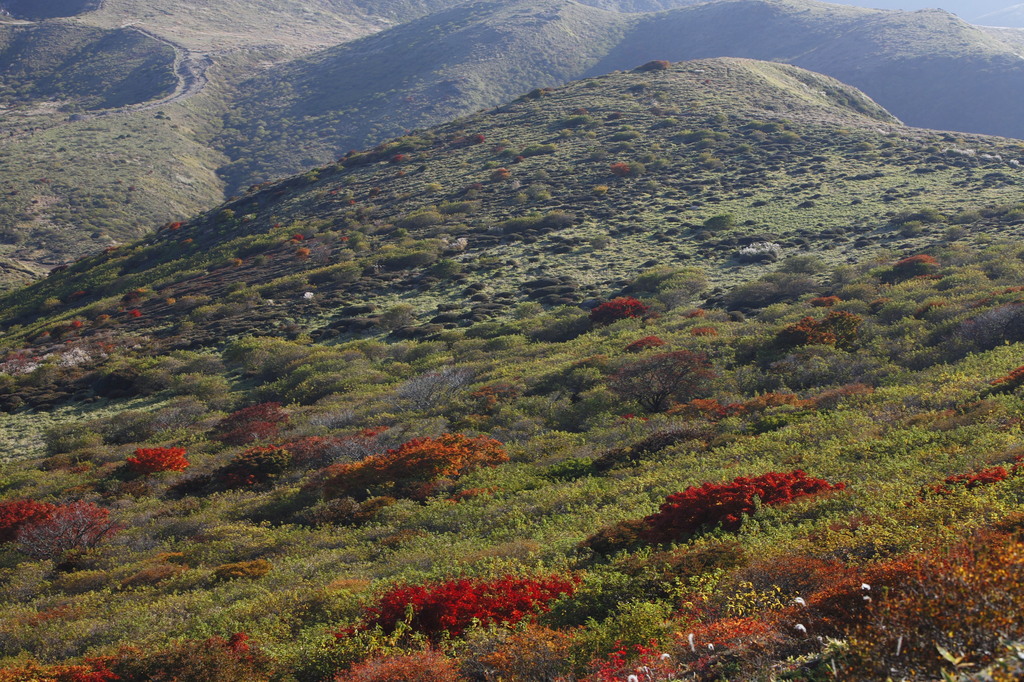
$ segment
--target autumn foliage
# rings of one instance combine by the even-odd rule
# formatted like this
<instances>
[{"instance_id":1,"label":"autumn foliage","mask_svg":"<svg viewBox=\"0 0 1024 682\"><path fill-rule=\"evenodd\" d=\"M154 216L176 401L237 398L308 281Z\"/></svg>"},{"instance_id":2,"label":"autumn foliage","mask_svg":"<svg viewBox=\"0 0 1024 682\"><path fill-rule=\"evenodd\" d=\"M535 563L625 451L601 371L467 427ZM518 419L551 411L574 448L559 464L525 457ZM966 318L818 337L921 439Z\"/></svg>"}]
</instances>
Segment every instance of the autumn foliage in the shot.
<instances>
[{"instance_id":1,"label":"autumn foliage","mask_svg":"<svg viewBox=\"0 0 1024 682\"><path fill-rule=\"evenodd\" d=\"M924 254L920 254L901 259L892 266L892 277L898 280L902 280L933 274L938 267L938 262L934 257Z\"/></svg>"},{"instance_id":2,"label":"autumn foliage","mask_svg":"<svg viewBox=\"0 0 1024 682\"><path fill-rule=\"evenodd\" d=\"M87 658L83 663L66 665L45 665L32 661L9 667L0 668L0 682L113 682L122 678L109 669L110 658Z\"/></svg>"},{"instance_id":3,"label":"autumn foliage","mask_svg":"<svg viewBox=\"0 0 1024 682\"><path fill-rule=\"evenodd\" d=\"M1003 466L988 467L974 472L962 474L954 474L947 477L942 484L929 487L930 492L940 495L950 495L957 489L971 490L976 488L1001 482L1024 471L1024 455L1017 457L1009 469Z\"/></svg>"},{"instance_id":4,"label":"autumn foliage","mask_svg":"<svg viewBox=\"0 0 1024 682\"><path fill-rule=\"evenodd\" d=\"M702 529L718 526L728 531L737 531L742 524L744 515L753 514L759 504L769 506L781 505L802 497L845 488L844 483L832 484L823 479L809 477L801 469L788 472L771 472L755 477L739 477L728 483L720 484L707 482L700 486L692 486L684 491L668 496L656 514L646 517L646 537L651 542L670 542L683 540Z\"/></svg>"},{"instance_id":5,"label":"autumn foliage","mask_svg":"<svg viewBox=\"0 0 1024 682\"><path fill-rule=\"evenodd\" d=\"M777 336L777 343L784 348L808 345L833 345L842 349L850 349L856 344L859 328L863 321L861 317L849 312L832 310L821 321L809 316L784 328Z\"/></svg>"},{"instance_id":6,"label":"autumn foliage","mask_svg":"<svg viewBox=\"0 0 1024 682\"><path fill-rule=\"evenodd\" d=\"M435 438L414 439L384 453L369 456L360 461L335 465L325 471L324 495L328 497L352 496L358 498L369 497L368 491L422 499L431 493L433 482L441 478L453 478L485 466L494 466L509 461L500 441L485 437L470 437L460 434L445 434Z\"/></svg>"},{"instance_id":7,"label":"autumn foliage","mask_svg":"<svg viewBox=\"0 0 1024 682\"><path fill-rule=\"evenodd\" d=\"M1024 384L1024 366L1020 366L1003 376L991 381L992 391L999 393L1012 393Z\"/></svg>"},{"instance_id":8,"label":"autumn foliage","mask_svg":"<svg viewBox=\"0 0 1024 682\"><path fill-rule=\"evenodd\" d=\"M474 623L484 625L505 623L513 625L538 613L547 611L551 602L563 595L570 595L575 591L577 580L559 575L533 578L507 575L493 580L483 580L466 578L416 585L398 585L384 592L371 607L366 610L363 627L371 628L379 626L386 632L392 632L398 624L406 621L408 611L412 610L411 628L434 638L445 632L458 637Z\"/></svg>"},{"instance_id":9,"label":"autumn foliage","mask_svg":"<svg viewBox=\"0 0 1024 682\"><path fill-rule=\"evenodd\" d=\"M30 500L12 500L0 502L0 543L9 542L15 540L19 530L23 527L44 521L49 518L57 506L49 503L44 503L28 499Z\"/></svg>"},{"instance_id":10,"label":"autumn foliage","mask_svg":"<svg viewBox=\"0 0 1024 682\"><path fill-rule=\"evenodd\" d=\"M460 675L458 662L433 649L427 649L423 651L373 657L334 677L335 682L435 682L441 680L452 682L467 679Z\"/></svg>"},{"instance_id":11,"label":"autumn foliage","mask_svg":"<svg viewBox=\"0 0 1024 682\"><path fill-rule=\"evenodd\" d=\"M185 458L186 452L185 448L174 448L159 447L155 448L137 448L132 457L127 458L126 462L133 471L140 474L149 474L166 471L184 471L191 463Z\"/></svg>"},{"instance_id":12,"label":"autumn foliage","mask_svg":"<svg viewBox=\"0 0 1024 682\"><path fill-rule=\"evenodd\" d=\"M126 682L170 682L174 680L206 680L222 682L263 682L270 679L273 668L272 659L258 647L251 643L250 638L246 633L236 633L227 638L216 636L201 640L183 640L159 649L144 649L136 647L124 647L111 662L110 667L117 675L116 679Z\"/></svg>"},{"instance_id":13,"label":"autumn foliage","mask_svg":"<svg viewBox=\"0 0 1024 682\"><path fill-rule=\"evenodd\" d=\"M88 549L96 546L122 528L109 519L110 511L88 502L78 501L54 507L47 516L22 525L16 534L20 550L35 559L51 559L59 557L63 552L74 549Z\"/></svg>"},{"instance_id":14,"label":"autumn foliage","mask_svg":"<svg viewBox=\"0 0 1024 682\"><path fill-rule=\"evenodd\" d=\"M259 440L265 440L273 438L277 435L281 427L287 424L289 419L287 414L281 410L281 403L269 402L254 405L239 410L226 417L218 423L214 430L213 437L227 444L234 445L243 445Z\"/></svg>"},{"instance_id":15,"label":"autumn foliage","mask_svg":"<svg viewBox=\"0 0 1024 682\"><path fill-rule=\"evenodd\" d=\"M590 320L596 324L609 324L622 319L644 317L649 311L649 306L632 297L618 297L599 305L590 312Z\"/></svg>"},{"instance_id":16,"label":"autumn foliage","mask_svg":"<svg viewBox=\"0 0 1024 682\"><path fill-rule=\"evenodd\" d=\"M665 341L658 337L652 335L637 340L629 344L624 348L625 352L634 353L638 353L653 348L661 347L665 345Z\"/></svg>"}]
</instances>

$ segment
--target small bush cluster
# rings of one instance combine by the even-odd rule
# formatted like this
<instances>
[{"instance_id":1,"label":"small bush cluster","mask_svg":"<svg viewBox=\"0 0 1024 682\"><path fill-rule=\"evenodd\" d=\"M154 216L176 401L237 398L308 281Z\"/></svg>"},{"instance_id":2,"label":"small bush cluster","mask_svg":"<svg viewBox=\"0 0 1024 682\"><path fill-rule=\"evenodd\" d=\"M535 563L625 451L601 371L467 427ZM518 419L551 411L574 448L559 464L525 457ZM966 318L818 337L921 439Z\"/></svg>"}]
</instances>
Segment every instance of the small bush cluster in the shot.
<instances>
[{"instance_id":1,"label":"small bush cluster","mask_svg":"<svg viewBox=\"0 0 1024 682\"><path fill-rule=\"evenodd\" d=\"M590 313L590 320L596 324L606 325L626 318L639 318L647 315L650 309L647 305L632 297L619 297L596 306Z\"/></svg>"},{"instance_id":2,"label":"small bush cluster","mask_svg":"<svg viewBox=\"0 0 1024 682\"><path fill-rule=\"evenodd\" d=\"M798 322L784 328L776 337L777 344L781 347L786 348L809 345L833 345L842 349L850 349L855 346L858 338L858 332L863 320L860 316L844 311L832 310L821 321L808 316Z\"/></svg>"},{"instance_id":3,"label":"small bush cluster","mask_svg":"<svg viewBox=\"0 0 1024 682\"><path fill-rule=\"evenodd\" d=\"M512 625L550 609L549 604L564 595L572 595L578 583L574 578L557 575L533 578L507 575L493 580L483 580L466 578L418 585L398 585L381 594L373 605L366 609L361 628L381 627L385 632L392 632L400 623L407 622L415 631L436 639L443 633L458 637L473 625L507 624Z\"/></svg>"},{"instance_id":4,"label":"small bush cluster","mask_svg":"<svg viewBox=\"0 0 1024 682\"><path fill-rule=\"evenodd\" d=\"M938 261L932 256L923 254L908 257L900 260L892 266L890 278L897 281L932 275L938 268Z\"/></svg>"},{"instance_id":5,"label":"small bush cluster","mask_svg":"<svg viewBox=\"0 0 1024 682\"><path fill-rule=\"evenodd\" d=\"M183 471L191 464L186 458L186 448L173 448L159 447L157 448L137 448L132 456L126 459L126 463L133 472L143 475L166 471Z\"/></svg>"},{"instance_id":6,"label":"small bush cluster","mask_svg":"<svg viewBox=\"0 0 1024 682\"><path fill-rule=\"evenodd\" d=\"M385 453L370 456L360 461L335 465L325 470L324 495L329 498L349 496L360 499L387 492L399 496L423 499L432 492L434 483L440 478L457 477L481 467L494 466L508 461L508 456L499 441L485 437L470 437L460 434L444 434L436 438L415 439Z\"/></svg>"},{"instance_id":7,"label":"small bush cluster","mask_svg":"<svg viewBox=\"0 0 1024 682\"><path fill-rule=\"evenodd\" d=\"M931 492L940 495L950 495L957 489L971 490L976 488L1001 482L1019 474L1024 470L1024 455L1018 455L1009 470L1003 466L988 467L974 472L963 474L954 474L946 477L943 483L929 487Z\"/></svg>"},{"instance_id":8,"label":"small bush cluster","mask_svg":"<svg viewBox=\"0 0 1024 682\"><path fill-rule=\"evenodd\" d=\"M52 504L27 499L25 500L10 500L0 502L0 543L11 542L15 540L20 529L29 526L45 521L50 518L57 506Z\"/></svg>"},{"instance_id":9,"label":"small bush cluster","mask_svg":"<svg viewBox=\"0 0 1024 682\"><path fill-rule=\"evenodd\" d=\"M288 423L289 419L288 415L281 410L281 404L276 402L268 402L254 405L239 410L226 417L217 424L212 435L218 440L230 445L244 445L259 440L266 440L274 438L282 427Z\"/></svg>"},{"instance_id":10,"label":"small bush cluster","mask_svg":"<svg viewBox=\"0 0 1024 682\"><path fill-rule=\"evenodd\" d=\"M755 477L739 477L726 484L705 483L668 496L657 513L645 518L645 536L649 541L658 543L681 541L704 529L718 526L727 531L739 530L744 516L753 514L759 505L778 506L806 496L845 489L845 483L832 484L823 479L809 477L801 469L788 472L771 472Z\"/></svg>"},{"instance_id":11,"label":"small bush cluster","mask_svg":"<svg viewBox=\"0 0 1024 682\"><path fill-rule=\"evenodd\" d=\"M15 537L22 552L35 559L56 559L69 550L88 549L98 545L119 531L121 527L109 519L110 511L88 502L79 501L54 506L45 513L39 513L20 522Z\"/></svg>"},{"instance_id":12,"label":"small bush cluster","mask_svg":"<svg viewBox=\"0 0 1024 682\"><path fill-rule=\"evenodd\" d=\"M215 472L215 479L223 486L229 488L247 487L264 484L276 478L286 471L292 460L291 454L285 449L275 446L253 447L235 456L229 463Z\"/></svg>"},{"instance_id":13,"label":"small bush cluster","mask_svg":"<svg viewBox=\"0 0 1024 682\"><path fill-rule=\"evenodd\" d=\"M637 353L654 348L662 347L667 344L661 338L651 335L642 338L630 343L624 348L625 352L632 353Z\"/></svg>"}]
</instances>

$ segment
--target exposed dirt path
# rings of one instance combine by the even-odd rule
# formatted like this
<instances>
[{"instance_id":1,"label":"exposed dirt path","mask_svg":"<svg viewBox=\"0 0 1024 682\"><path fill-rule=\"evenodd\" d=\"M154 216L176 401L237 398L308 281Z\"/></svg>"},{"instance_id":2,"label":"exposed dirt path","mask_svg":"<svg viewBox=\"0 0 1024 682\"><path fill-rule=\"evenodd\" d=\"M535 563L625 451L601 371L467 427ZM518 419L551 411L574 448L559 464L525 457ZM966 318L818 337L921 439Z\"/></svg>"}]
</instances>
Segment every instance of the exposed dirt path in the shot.
<instances>
[{"instance_id":1,"label":"exposed dirt path","mask_svg":"<svg viewBox=\"0 0 1024 682\"><path fill-rule=\"evenodd\" d=\"M194 52L179 44L139 26L130 25L124 27L142 34L151 39L169 46L176 52L173 68L177 81L175 89L171 94L162 98L111 109L94 112L87 116L102 116L123 115L152 109L186 100L200 93L209 83L206 73L214 61L207 53Z\"/></svg>"}]
</instances>

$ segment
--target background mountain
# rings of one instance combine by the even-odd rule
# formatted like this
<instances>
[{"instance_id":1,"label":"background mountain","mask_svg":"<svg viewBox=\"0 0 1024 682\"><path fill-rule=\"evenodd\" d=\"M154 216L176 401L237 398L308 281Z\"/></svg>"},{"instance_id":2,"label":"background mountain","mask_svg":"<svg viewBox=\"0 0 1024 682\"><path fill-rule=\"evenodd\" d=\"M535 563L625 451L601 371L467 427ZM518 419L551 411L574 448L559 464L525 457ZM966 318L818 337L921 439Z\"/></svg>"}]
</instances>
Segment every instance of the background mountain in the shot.
<instances>
[{"instance_id":1,"label":"background mountain","mask_svg":"<svg viewBox=\"0 0 1024 682\"><path fill-rule=\"evenodd\" d=\"M1024 137L1024 122L1016 113L1024 103L1024 62L1011 47L947 13L938 11L907 13L874 11L799 0L724 0L653 15L604 14L568 1L476 2L272 70L242 86L243 95L226 124L233 132L223 147L237 162L221 170L232 188L300 169L314 159L324 162L345 150L409 129L478 109L532 86L548 86L572 77L629 68L653 59L679 60L723 56L735 56L794 63L856 85L910 125Z\"/></svg>"},{"instance_id":2,"label":"background mountain","mask_svg":"<svg viewBox=\"0 0 1024 682\"><path fill-rule=\"evenodd\" d=\"M951 0L943 2L932 0L835 0L838 4L842 4L870 8L900 10L915 10L940 8L953 13L972 23L985 25L1018 27L1022 26L1021 4L1008 2L1004 0Z\"/></svg>"}]
</instances>

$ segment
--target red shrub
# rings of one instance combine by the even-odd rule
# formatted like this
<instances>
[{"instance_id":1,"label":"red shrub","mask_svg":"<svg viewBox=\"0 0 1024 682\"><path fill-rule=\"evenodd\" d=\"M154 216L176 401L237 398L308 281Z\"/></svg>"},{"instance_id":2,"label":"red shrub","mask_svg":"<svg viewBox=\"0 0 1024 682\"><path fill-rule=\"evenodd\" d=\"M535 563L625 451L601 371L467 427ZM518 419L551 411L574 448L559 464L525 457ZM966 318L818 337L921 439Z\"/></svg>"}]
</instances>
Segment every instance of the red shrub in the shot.
<instances>
[{"instance_id":1,"label":"red shrub","mask_svg":"<svg viewBox=\"0 0 1024 682\"><path fill-rule=\"evenodd\" d=\"M503 181L509 179L511 175L510 171L506 168L498 168L491 173L490 178L493 181Z\"/></svg>"},{"instance_id":2,"label":"red shrub","mask_svg":"<svg viewBox=\"0 0 1024 682\"><path fill-rule=\"evenodd\" d=\"M126 462L134 472L141 474L148 474L165 471L184 471L191 463L185 458L186 452L185 448L172 448L158 447L156 448L139 448L135 450L134 456L127 458Z\"/></svg>"},{"instance_id":3,"label":"red shrub","mask_svg":"<svg viewBox=\"0 0 1024 682\"><path fill-rule=\"evenodd\" d=\"M34 500L27 499L0 502L0 543L14 541L19 530L24 526L43 521L49 518L52 513L57 507L53 504L38 502Z\"/></svg>"},{"instance_id":4,"label":"red shrub","mask_svg":"<svg viewBox=\"0 0 1024 682\"><path fill-rule=\"evenodd\" d=\"M813 298L810 300L810 304L815 307L831 307L841 302L841 299L837 296L822 296Z\"/></svg>"},{"instance_id":5,"label":"red shrub","mask_svg":"<svg viewBox=\"0 0 1024 682\"><path fill-rule=\"evenodd\" d=\"M903 280L932 274L938 267L938 262L933 256L923 254L912 256L902 259L892 266L892 276L898 280Z\"/></svg>"},{"instance_id":6,"label":"red shrub","mask_svg":"<svg viewBox=\"0 0 1024 682\"><path fill-rule=\"evenodd\" d=\"M354 496L366 498L371 490L382 495L378 489L385 489L393 494L416 498L426 497L431 491L431 483L442 477L456 477L483 466L493 466L508 461L508 457L499 441L484 437L471 438L461 434L445 434L437 438L415 439L385 453L370 456L360 461L331 466L325 472L324 494L328 497Z\"/></svg>"},{"instance_id":7,"label":"red shrub","mask_svg":"<svg viewBox=\"0 0 1024 682\"><path fill-rule=\"evenodd\" d=\"M346 672L340 673L334 678L335 682L456 682L467 679L460 674L457 662L434 649L428 649L423 651L375 657L354 666Z\"/></svg>"},{"instance_id":8,"label":"red shrub","mask_svg":"<svg viewBox=\"0 0 1024 682\"><path fill-rule=\"evenodd\" d=\"M398 624L406 620L408 609L412 610L411 626L416 631L435 638L445 632L458 637L475 622L484 625L505 623L513 625L538 613L549 610L548 603L564 595L570 595L575 591L577 580L557 575L540 578L527 578L508 575L490 581L466 578L419 585L396 585L379 597L375 604L366 610L363 627L379 626L386 632L391 633Z\"/></svg>"},{"instance_id":9,"label":"red shrub","mask_svg":"<svg viewBox=\"0 0 1024 682\"><path fill-rule=\"evenodd\" d=\"M127 313L130 317L135 318L140 318L142 315L141 311L137 309L133 309L128 311L127 312Z\"/></svg>"},{"instance_id":10,"label":"red shrub","mask_svg":"<svg viewBox=\"0 0 1024 682\"><path fill-rule=\"evenodd\" d=\"M971 473L950 475L945 479L943 484L930 486L930 491L939 495L950 495L958 486L968 490L1004 481L1024 470L1024 466L1020 463L1024 456L1018 456L1009 471L1003 466L996 466L987 468Z\"/></svg>"},{"instance_id":11,"label":"red shrub","mask_svg":"<svg viewBox=\"0 0 1024 682\"><path fill-rule=\"evenodd\" d=\"M1024 366L1020 366L1003 376L993 380L990 383L994 392L1002 392L1009 393L1014 391L1024 384Z\"/></svg>"},{"instance_id":12,"label":"red shrub","mask_svg":"<svg viewBox=\"0 0 1024 682\"><path fill-rule=\"evenodd\" d=\"M715 337L719 335L717 330L713 327L705 326L695 327L690 330L691 335L699 337Z\"/></svg>"},{"instance_id":13,"label":"red shrub","mask_svg":"<svg viewBox=\"0 0 1024 682\"><path fill-rule=\"evenodd\" d=\"M590 314L590 320L597 324L608 324L623 319L641 317L648 313L649 307L633 297L618 297L595 307Z\"/></svg>"},{"instance_id":14,"label":"red shrub","mask_svg":"<svg viewBox=\"0 0 1024 682\"><path fill-rule=\"evenodd\" d=\"M270 402L255 405L239 410L226 417L218 423L213 432L213 438L230 445L243 445L258 440L270 439L278 434L280 427L288 423L288 415L282 411L280 403Z\"/></svg>"},{"instance_id":15,"label":"red shrub","mask_svg":"<svg viewBox=\"0 0 1024 682\"><path fill-rule=\"evenodd\" d=\"M637 340L627 345L624 349L625 352L633 353L637 353L648 349L660 347L666 345L664 341L658 337L652 335Z\"/></svg>"},{"instance_id":16,"label":"red shrub","mask_svg":"<svg viewBox=\"0 0 1024 682\"><path fill-rule=\"evenodd\" d=\"M71 549L86 549L94 547L118 531L121 527L109 520L109 510L97 506L91 503L79 501L55 507L48 516L22 525L17 534L20 550L32 557L38 559L54 559Z\"/></svg>"},{"instance_id":17,"label":"red shrub","mask_svg":"<svg viewBox=\"0 0 1024 682\"><path fill-rule=\"evenodd\" d=\"M629 163L621 162L611 163L609 169L612 174L621 177L627 177L632 174L633 170Z\"/></svg>"},{"instance_id":18,"label":"red shrub","mask_svg":"<svg viewBox=\"0 0 1024 682\"><path fill-rule=\"evenodd\" d=\"M655 680L674 680L679 672L679 664L670 656L666 657L655 641L651 641L649 646L638 644L629 646L616 642L617 648L605 657L592 660L588 665L594 672L585 678L586 682L619 682L630 679Z\"/></svg>"},{"instance_id":19,"label":"red shrub","mask_svg":"<svg viewBox=\"0 0 1024 682\"><path fill-rule=\"evenodd\" d=\"M724 530L733 531L739 530L744 515L752 514L756 509L756 497L762 505L777 506L801 497L846 488L844 483L834 485L822 479L810 478L800 469L785 473L771 472L754 478L739 477L726 484L705 483L701 486L692 486L684 491L668 496L657 513L646 518L648 540L654 542L680 541L707 527L721 526Z\"/></svg>"},{"instance_id":20,"label":"red shrub","mask_svg":"<svg viewBox=\"0 0 1024 682\"><path fill-rule=\"evenodd\" d=\"M843 311L830 311L826 317L821 320L817 320L812 317L806 317L798 322L788 326L777 334L777 343L782 347L787 348L806 345L834 345L839 348L849 349L856 343L862 318L854 314Z\"/></svg>"}]
</instances>

